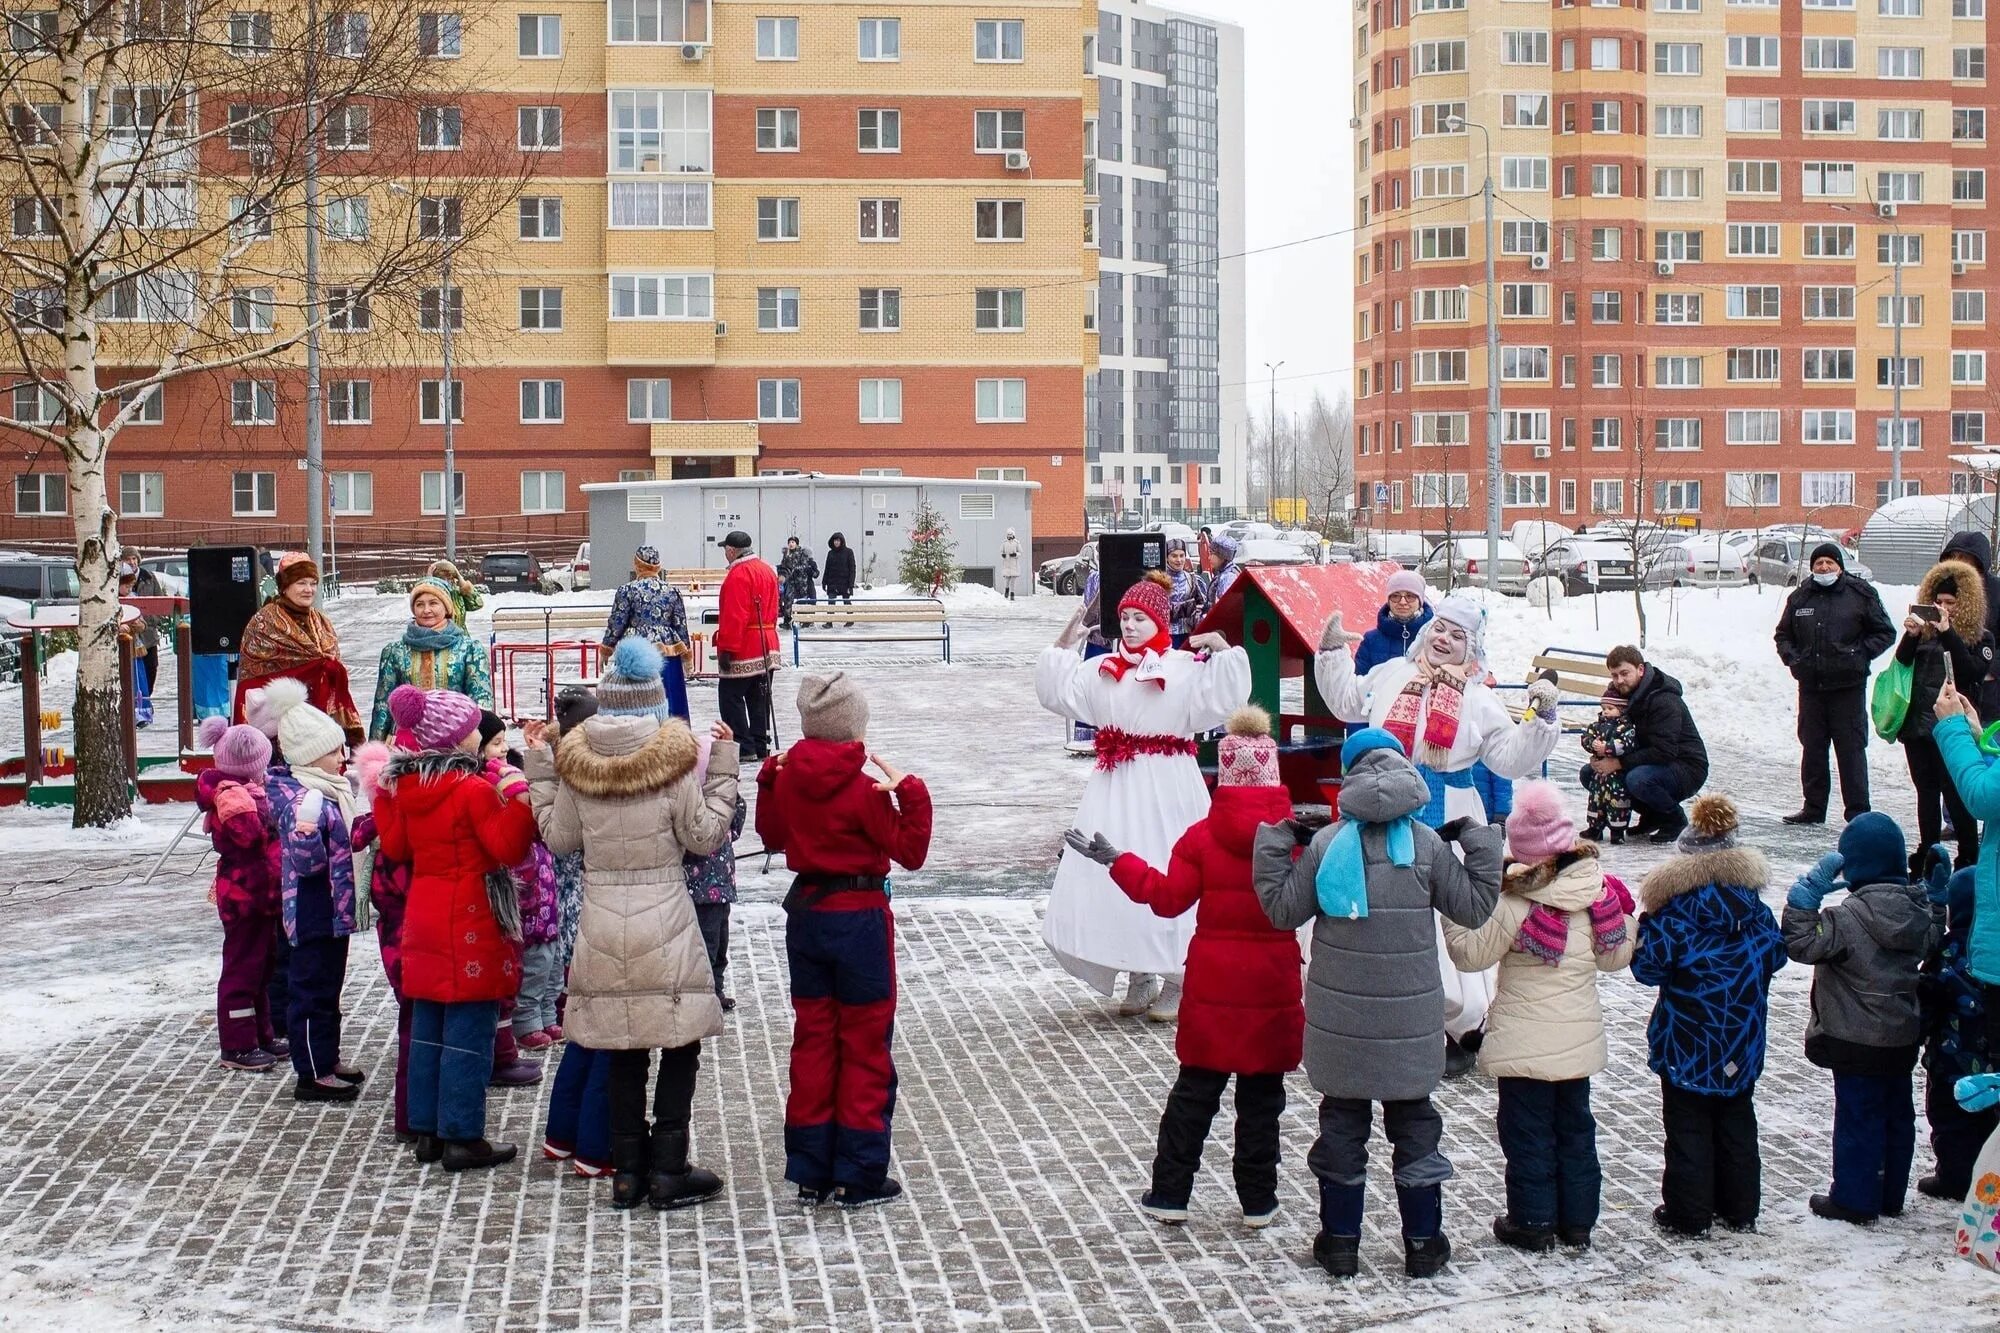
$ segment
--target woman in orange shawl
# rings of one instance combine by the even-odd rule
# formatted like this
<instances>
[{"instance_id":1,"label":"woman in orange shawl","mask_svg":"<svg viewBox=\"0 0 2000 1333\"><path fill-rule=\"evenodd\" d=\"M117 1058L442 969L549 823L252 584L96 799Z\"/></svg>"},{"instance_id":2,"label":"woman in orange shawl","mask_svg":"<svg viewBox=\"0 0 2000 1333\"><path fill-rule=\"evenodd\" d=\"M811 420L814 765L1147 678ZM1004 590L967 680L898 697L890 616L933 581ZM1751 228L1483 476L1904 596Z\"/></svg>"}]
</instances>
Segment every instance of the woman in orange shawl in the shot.
<instances>
[{"instance_id":1,"label":"woman in orange shawl","mask_svg":"<svg viewBox=\"0 0 2000 1333\"><path fill-rule=\"evenodd\" d=\"M276 573L277 597L259 610L247 624L241 645L234 720L244 722L246 695L279 677L296 677L308 687L308 702L342 725L350 746L358 746L365 737L362 721L350 693L348 673L340 659L338 637L327 617L314 606L319 580L318 568L303 554L293 553L280 557Z\"/></svg>"}]
</instances>

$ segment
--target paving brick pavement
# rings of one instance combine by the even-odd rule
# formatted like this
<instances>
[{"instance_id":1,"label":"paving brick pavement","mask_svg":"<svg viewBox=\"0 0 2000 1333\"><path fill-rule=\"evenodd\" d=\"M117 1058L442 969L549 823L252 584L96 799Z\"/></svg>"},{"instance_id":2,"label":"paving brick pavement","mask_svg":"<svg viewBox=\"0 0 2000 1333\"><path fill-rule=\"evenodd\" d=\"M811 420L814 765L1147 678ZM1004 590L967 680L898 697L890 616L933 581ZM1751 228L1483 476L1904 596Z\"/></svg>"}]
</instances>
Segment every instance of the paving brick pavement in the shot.
<instances>
[{"instance_id":1,"label":"paving brick pavement","mask_svg":"<svg viewBox=\"0 0 2000 1333\"><path fill-rule=\"evenodd\" d=\"M763 903L739 911L731 975L740 1003L725 1036L706 1044L694 1124L696 1157L728 1180L723 1199L673 1215L610 1210L607 1182L586 1182L536 1155L546 1087L492 1093L489 1133L523 1145L521 1164L458 1177L414 1165L389 1134L394 1013L370 939L356 941L345 995L348 1052L374 1075L352 1108L297 1107L287 1077L227 1075L215 1067L212 1015L181 1011L0 1064L0 1285L75 1283L169 1326L316 1329L668 1327L674 1329L1337 1329L1436 1319L1474 1328L1553 1291L1644 1296L1675 1310L1685 1290L1726 1314L1740 1298L1774 1319L1811 1319L1826 1308L1756 1274L1771 1235L1671 1243L1649 1225L1659 1167L1656 1086L1643 1067L1648 993L1622 976L1605 983L1613 1068L1595 1084L1606 1207L1594 1252L1534 1259L1498 1248L1485 1229L1503 1194L1489 1081L1451 1081L1439 1094L1457 1178L1447 1188L1447 1222L1461 1254L1450 1277L1425 1285L1403 1279L1385 1147L1378 1138L1362 1279L1336 1288L1305 1257L1315 1228L1315 1187L1304 1165L1317 1101L1301 1075L1289 1080L1280 1223L1259 1233L1241 1226L1228 1177L1231 1110L1219 1117L1187 1227L1163 1229L1137 1214L1161 1099L1173 1076L1172 1029L1117 1018L1047 962L1031 902L902 902L896 1169L909 1188L908 1202L855 1216L799 1214L780 1179L788 1030L780 913ZM1760 1088L1768 1232L1834 1227L1792 1216L1826 1179L1829 1081L1798 1055L1804 985L1788 984L1775 995L1772 1064ZM1944 1260L1945 1209L1919 1200L1905 1219L1875 1229L1868 1258L1934 1270L1940 1294L1972 1270ZM1705 1290L1731 1270L1744 1271L1740 1297Z\"/></svg>"}]
</instances>

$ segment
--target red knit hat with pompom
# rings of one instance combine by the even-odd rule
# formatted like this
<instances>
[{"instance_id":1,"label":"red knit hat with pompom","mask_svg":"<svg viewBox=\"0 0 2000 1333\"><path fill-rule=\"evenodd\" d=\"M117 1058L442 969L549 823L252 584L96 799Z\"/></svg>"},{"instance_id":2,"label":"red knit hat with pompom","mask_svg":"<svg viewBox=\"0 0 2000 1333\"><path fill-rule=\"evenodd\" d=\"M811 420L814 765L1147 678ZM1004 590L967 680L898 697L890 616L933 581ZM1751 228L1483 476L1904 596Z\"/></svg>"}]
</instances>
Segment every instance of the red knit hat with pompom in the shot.
<instances>
[{"instance_id":1,"label":"red knit hat with pompom","mask_svg":"<svg viewBox=\"0 0 2000 1333\"><path fill-rule=\"evenodd\" d=\"M1161 633L1167 632L1170 624L1170 599L1171 579L1163 573L1150 571L1128 589L1121 598L1117 608L1120 613L1128 609L1140 610L1152 619Z\"/></svg>"}]
</instances>

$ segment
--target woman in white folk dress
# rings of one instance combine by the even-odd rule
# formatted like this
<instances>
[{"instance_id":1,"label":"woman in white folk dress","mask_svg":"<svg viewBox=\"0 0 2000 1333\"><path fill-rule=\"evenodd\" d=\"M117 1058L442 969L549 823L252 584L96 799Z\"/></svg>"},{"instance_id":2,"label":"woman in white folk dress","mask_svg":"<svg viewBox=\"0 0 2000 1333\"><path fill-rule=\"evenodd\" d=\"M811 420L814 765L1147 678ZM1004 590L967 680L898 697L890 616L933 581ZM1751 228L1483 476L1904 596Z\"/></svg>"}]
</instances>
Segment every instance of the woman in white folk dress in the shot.
<instances>
[{"instance_id":1,"label":"woman in white folk dress","mask_svg":"<svg viewBox=\"0 0 2000 1333\"><path fill-rule=\"evenodd\" d=\"M1445 597L1403 657L1390 659L1358 677L1349 645L1360 637L1345 632L1339 612L1328 623L1313 670L1321 695L1336 718L1386 729L1399 740L1430 788L1430 801L1416 817L1434 828L1464 816L1484 823L1489 817L1473 779L1473 767L1482 761L1497 776L1516 780L1537 776L1560 739L1557 689L1551 679L1536 680L1526 694L1534 716L1517 724L1496 692L1485 684L1485 608L1467 597ZM1441 926L1439 940L1451 1073L1470 1068L1479 1033L1494 994L1494 972L1459 973L1446 957Z\"/></svg>"},{"instance_id":2,"label":"woman in white folk dress","mask_svg":"<svg viewBox=\"0 0 2000 1333\"><path fill-rule=\"evenodd\" d=\"M1216 634L1196 635L1184 652L1170 648L1170 579L1154 571L1128 590L1119 602L1119 640L1108 654L1083 660L1076 650L1089 630L1081 610L1037 663L1036 680L1039 701L1051 712L1095 726L1097 760L1072 826L1100 831L1114 844L1156 865L1167 864L1176 840L1209 810L1210 797L1196 762L1194 736L1222 725L1248 699L1251 681L1248 656ZM1177 1017L1182 974L1196 914L1165 920L1123 895L1100 865L1065 847L1051 888L1043 939L1065 970L1109 997L1119 972L1129 974L1119 1014L1171 1021Z\"/></svg>"}]
</instances>

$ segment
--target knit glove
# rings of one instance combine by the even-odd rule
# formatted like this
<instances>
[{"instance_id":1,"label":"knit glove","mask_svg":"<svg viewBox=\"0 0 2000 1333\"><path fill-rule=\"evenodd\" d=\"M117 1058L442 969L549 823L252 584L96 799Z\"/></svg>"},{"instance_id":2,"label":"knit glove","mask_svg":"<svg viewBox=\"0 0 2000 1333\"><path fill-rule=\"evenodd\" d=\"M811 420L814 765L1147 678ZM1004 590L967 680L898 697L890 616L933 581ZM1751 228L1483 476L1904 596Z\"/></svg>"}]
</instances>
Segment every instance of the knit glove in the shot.
<instances>
[{"instance_id":1,"label":"knit glove","mask_svg":"<svg viewBox=\"0 0 2000 1333\"><path fill-rule=\"evenodd\" d=\"M1944 906L1949 901L1949 885L1953 870L1951 854L1943 843L1932 844L1929 853L1929 864L1926 874L1925 888L1928 901L1935 906Z\"/></svg>"},{"instance_id":2,"label":"knit glove","mask_svg":"<svg viewBox=\"0 0 2000 1333\"><path fill-rule=\"evenodd\" d=\"M1529 706L1533 710L1537 720L1553 724L1559 723L1559 689L1547 673L1529 685L1526 693Z\"/></svg>"},{"instance_id":3,"label":"knit glove","mask_svg":"<svg viewBox=\"0 0 2000 1333\"><path fill-rule=\"evenodd\" d=\"M1844 863L1844 857L1836 851L1828 853L1798 879L1788 894L1787 902L1789 906L1805 911L1817 911L1825 897L1835 891L1837 878Z\"/></svg>"},{"instance_id":4,"label":"knit glove","mask_svg":"<svg viewBox=\"0 0 2000 1333\"><path fill-rule=\"evenodd\" d=\"M1320 644L1320 651L1331 651L1335 649L1346 649L1360 640L1362 636L1350 634L1345 631L1343 623L1344 612L1335 611L1330 618L1323 632Z\"/></svg>"},{"instance_id":5,"label":"knit glove","mask_svg":"<svg viewBox=\"0 0 2000 1333\"><path fill-rule=\"evenodd\" d=\"M1605 888L1617 902L1623 914L1628 916L1635 915L1637 910L1635 900L1628 887L1621 879L1614 875L1606 874L1604 878Z\"/></svg>"},{"instance_id":6,"label":"knit glove","mask_svg":"<svg viewBox=\"0 0 2000 1333\"><path fill-rule=\"evenodd\" d=\"M1297 846L1303 847L1310 843L1315 836L1332 822L1331 817L1317 814L1305 814L1294 817L1287 822Z\"/></svg>"},{"instance_id":7,"label":"knit glove","mask_svg":"<svg viewBox=\"0 0 2000 1333\"><path fill-rule=\"evenodd\" d=\"M1460 816L1439 827L1436 831L1440 839L1448 843L1458 842L1469 829L1478 826L1479 821L1467 816Z\"/></svg>"},{"instance_id":8,"label":"knit glove","mask_svg":"<svg viewBox=\"0 0 2000 1333\"><path fill-rule=\"evenodd\" d=\"M1592 927L1594 951L1601 954L1613 952L1624 945L1627 935L1627 911L1608 885L1587 910Z\"/></svg>"},{"instance_id":9,"label":"knit glove","mask_svg":"<svg viewBox=\"0 0 2000 1333\"><path fill-rule=\"evenodd\" d=\"M504 799L515 799L527 793L529 784L521 770L503 762L495 761L488 764L487 777Z\"/></svg>"},{"instance_id":10,"label":"knit glove","mask_svg":"<svg viewBox=\"0 0 2000 1333\"><path fill-rule=\"evenodd\" d=\"M1071 828L1065 832L1064 842L1071 850L1084 857L1108 868L1122 855L1121 851L1110 843L1101 833L1085 836L1079 829Z\"/></svg>"},{"instance_id":11,"label":"knit glove","mask_svg":"<svg viewBox=\"0 0 2000 1333\"><path fill-rule=\"evenodd\" d=\"M1968 1112L1976 1113L2000 1105L2000 1074L1969 1075L1959 1079L1954 1086L1954 1096L1961 1108Z\"/></svg>"}]
</instances>

